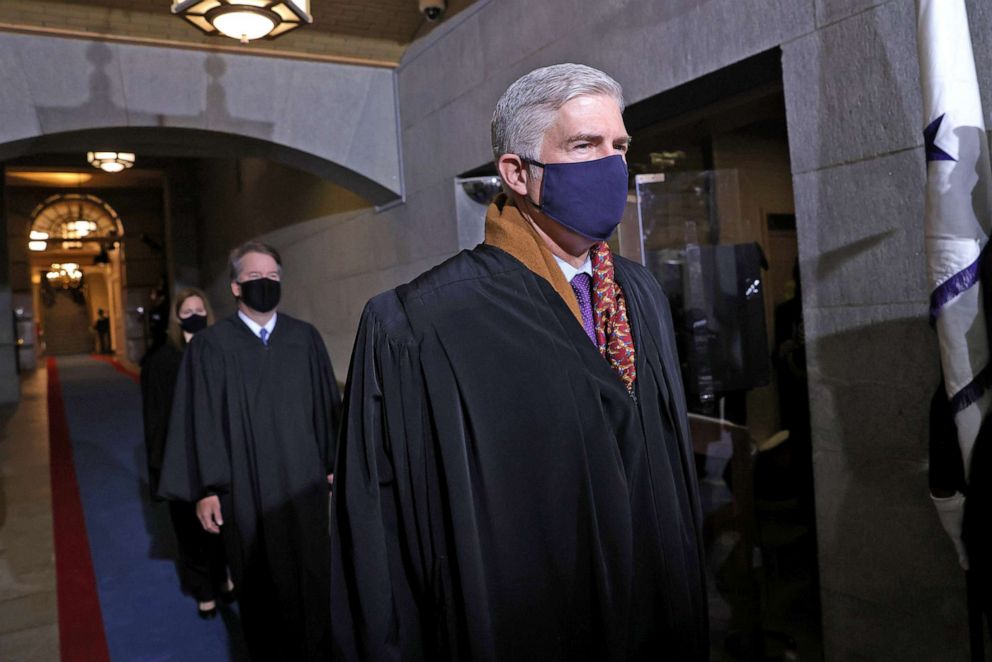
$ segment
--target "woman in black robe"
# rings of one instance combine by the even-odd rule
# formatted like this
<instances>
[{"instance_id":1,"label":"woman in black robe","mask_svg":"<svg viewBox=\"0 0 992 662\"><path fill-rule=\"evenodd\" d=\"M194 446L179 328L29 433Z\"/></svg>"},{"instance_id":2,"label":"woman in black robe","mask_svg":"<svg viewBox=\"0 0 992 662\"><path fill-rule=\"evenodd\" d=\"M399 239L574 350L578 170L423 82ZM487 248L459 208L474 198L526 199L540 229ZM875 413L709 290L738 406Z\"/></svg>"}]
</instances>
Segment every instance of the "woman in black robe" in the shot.
<instances>
[{"instance_id":1,"label":"woman in black robe","mask_svg":"<svg viewBox=\"0 0 992 662\"><path fill-rule=\"evenodd\" d=\"M151 494L157 494L169 421L179 369L187 343L195 333L213 322L213 314L203 293L194 287L179 291L171 311L167 341L148 354L143 363L141 378L145 438ZM217 615L216 597L229 601L233 595L233 585L228 575L222 541L203 530L196 516L194 503L169 500L170 514L178 545L180 576L185 590L193 595L198 603L198 615L206 620Z\"/></svg>"}]
</instances>

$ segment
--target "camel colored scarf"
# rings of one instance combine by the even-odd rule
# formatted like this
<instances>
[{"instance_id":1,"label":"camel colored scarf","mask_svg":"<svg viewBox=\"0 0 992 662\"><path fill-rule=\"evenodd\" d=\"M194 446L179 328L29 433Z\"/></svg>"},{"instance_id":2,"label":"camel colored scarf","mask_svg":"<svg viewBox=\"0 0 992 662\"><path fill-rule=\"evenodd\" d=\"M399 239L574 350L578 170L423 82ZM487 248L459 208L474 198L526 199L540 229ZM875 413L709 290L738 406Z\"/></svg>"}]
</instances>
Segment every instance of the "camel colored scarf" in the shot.
<instances>
[{"instance_id":1,"label":"camel colored scarf","mask_svg":"<svg viewBox=\"0 0 992 662\"><path fill-rule=\"evenodd\" d=\"M605 241L594 245L590 251L593 272L592 289L593 316L599 352L610 364L629 392L633 393L636 377L635 350L623 292L615 281L612 254ZM576 296L550 251L532 226L505 195L501 193L487 209L485 228L485 243L505 251L521 262L529 269L549 282L566 303L578 323L582 326L582 317Z\"/></svg>"},{"instance_id":2,"label":"camel colored scarf","mask_svg":"<svg viewBox=\"0 0 992 662\"><path fill-rule=\"evenodd\" d=\"M501 249L523 263L529 270L548 281L566 303L580 325L582 321L579 305L572 289L550 251L545 245L542 239L505 194L499 194L487 209L485 227L485 244Z\"/></svg>"}]
</instances>

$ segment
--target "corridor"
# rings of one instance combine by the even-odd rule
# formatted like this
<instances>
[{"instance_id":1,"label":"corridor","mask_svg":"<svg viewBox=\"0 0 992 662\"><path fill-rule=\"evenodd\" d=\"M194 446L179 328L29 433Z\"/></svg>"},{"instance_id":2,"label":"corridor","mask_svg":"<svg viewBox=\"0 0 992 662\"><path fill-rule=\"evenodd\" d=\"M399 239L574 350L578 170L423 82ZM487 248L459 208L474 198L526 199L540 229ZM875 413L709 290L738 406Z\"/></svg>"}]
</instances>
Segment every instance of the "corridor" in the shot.
<instances>
[{"instance_id":1,"label":"corridor","mask_svg":"<svg viewBox=\"0 0 992 662\"><path fill-rule=\"evenodd\" d=\"M86 660L245 660L236 607L222 609L220 618L205 622L195 615L195 602L181 592L175 564L176 546L166 506L150 500L141 424L140 390L135 375L119 363L84 354L50 359L47 365L23 378L21 404L0 409L0 625L0 660Z\"/></svg>"}]
</instances>

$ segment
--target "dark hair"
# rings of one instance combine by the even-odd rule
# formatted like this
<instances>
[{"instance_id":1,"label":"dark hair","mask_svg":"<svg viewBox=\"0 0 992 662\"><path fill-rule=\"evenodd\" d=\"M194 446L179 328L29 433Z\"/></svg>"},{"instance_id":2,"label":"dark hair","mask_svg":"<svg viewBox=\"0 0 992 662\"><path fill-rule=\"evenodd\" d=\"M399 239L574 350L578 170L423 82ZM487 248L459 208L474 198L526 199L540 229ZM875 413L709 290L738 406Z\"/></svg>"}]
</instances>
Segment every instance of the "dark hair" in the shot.
<instances>
[{"instance_id":1,"label":"dark hair","mask_svg":"<svg viewBox=\"0 0 992 662\"><path fill-rule=\"evenodd\" d=\"M273 247L265 243L258 241L248 241L232 250L229 257L230 281L236 282L240 273L241 261L246 254L253 253L258 253L270 256L274 259L279 269L280 275L282 270L282 260L277 250Z\"/></svg>"}]
</instances>

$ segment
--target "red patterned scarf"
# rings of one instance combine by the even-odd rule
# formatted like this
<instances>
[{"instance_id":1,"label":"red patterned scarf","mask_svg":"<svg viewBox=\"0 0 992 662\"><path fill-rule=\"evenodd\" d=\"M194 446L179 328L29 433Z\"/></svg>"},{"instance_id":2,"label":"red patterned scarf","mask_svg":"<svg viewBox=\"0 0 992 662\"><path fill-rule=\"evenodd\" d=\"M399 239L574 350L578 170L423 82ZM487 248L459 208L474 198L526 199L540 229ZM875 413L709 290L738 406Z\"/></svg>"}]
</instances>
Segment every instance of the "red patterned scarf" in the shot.
<instances>
[{"instance_id":1,"label":"red patterned scarf","mask_svg":"<svg viewBox=\"0 0 992 662\"><path fill-rule=\"evenodd\" d=\"M626 387L629 393L633 393L636 376L635 349L624 296L622 291L615 281L613 258L608 244L601 242L594 245L590 251L593 275L592 288L593 292L592 303L598 349L602 356L607 359Z\"/></svg>"}]
</instances>

